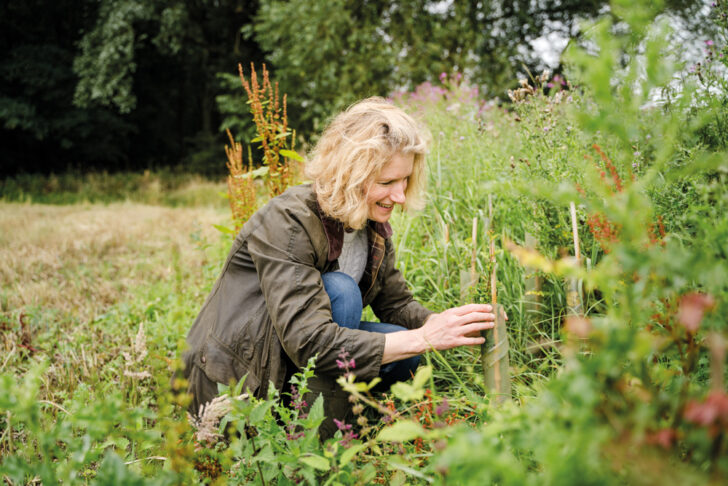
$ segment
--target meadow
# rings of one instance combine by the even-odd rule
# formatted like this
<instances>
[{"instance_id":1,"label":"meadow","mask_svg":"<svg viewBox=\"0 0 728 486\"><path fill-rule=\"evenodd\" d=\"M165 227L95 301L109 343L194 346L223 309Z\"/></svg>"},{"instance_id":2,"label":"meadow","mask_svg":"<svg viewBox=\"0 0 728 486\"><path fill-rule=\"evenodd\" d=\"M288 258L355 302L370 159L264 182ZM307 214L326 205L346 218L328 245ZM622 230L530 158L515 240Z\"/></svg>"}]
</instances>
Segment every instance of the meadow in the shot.
<instances>
[{"instance_id":1,"label":"meadow","mask_svg":"<svg viewBox=\"0 0 728 486\"><path fill-rule=\"evenodd\" d=\"M238 387L222 387L217 416L192 424L184 414L185 397L173 394L169 386L189 328L218 273L232 240L214 226L231 226L224 184L191 179L164 186L170 176L150 174L91 177L77 188L40 178L5 182L0 214L2 364L0 368L0 473L7 484L185 484L194 482L252 484L722 484L728 475L728 395L725 387L728 274L728 194L726 80L719 70L679 78L680 66L671 66L663 26L640 13L623 17L630 34L616 35L607 19L588 29L596 51L570 50L568 75L534 74L515 85L508 105L485 100L457 73L442 73L439 80L390 97L420 119L431 133L426 209L416 214L396 214L392 221L399 266L419 301L436 311L467 302L491 302L494 293L508 315L512 397L501 404L484 383L480 348L428 353L415 378L381 398L352 376L339 381L356 403L356 424L343 424L336 437L322 444L316 436L322 405L284 407L274 389L266 400L240 400ZM312 364L296 378L302 395L314 369Z\"/></svg>"}]
</instances>

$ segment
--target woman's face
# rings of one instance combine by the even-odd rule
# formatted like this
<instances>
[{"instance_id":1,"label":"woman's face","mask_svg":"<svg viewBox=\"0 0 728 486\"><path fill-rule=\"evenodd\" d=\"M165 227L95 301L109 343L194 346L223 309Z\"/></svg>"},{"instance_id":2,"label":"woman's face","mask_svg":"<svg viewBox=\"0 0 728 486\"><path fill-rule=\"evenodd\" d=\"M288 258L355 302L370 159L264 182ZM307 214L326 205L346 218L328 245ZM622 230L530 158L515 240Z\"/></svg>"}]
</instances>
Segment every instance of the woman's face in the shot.
<instances>
[{"instance_id":1,"label":"woman's face","mask_svg":"<svg viewBox=\"0 0 728 486\"><path fill-rule=\"evenodd\" d=\"M383 223L388 221L394 209L395 204L405 204L405 193L410 176L413 170L414 154L404 154L397 152L374 178L367 191L368 218L377 222Z\"/></svg>"}]
</instances>

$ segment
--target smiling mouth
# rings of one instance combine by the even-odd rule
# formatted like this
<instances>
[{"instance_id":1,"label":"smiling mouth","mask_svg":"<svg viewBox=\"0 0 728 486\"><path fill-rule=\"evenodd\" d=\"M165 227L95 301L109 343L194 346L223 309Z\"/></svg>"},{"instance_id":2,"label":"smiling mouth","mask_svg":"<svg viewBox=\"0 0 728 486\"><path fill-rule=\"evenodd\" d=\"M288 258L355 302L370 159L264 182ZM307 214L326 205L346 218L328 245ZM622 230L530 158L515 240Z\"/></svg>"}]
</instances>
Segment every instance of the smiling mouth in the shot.
<instances>
[{"instance_id":1,"label":"smiling mouth","mask_svg":"<svg viewBox=\"0 0 728 486\"><path fill-rule=\"evenodd\" d=\"M377 202L376 205L381 207L385 209L389 209L393 208L394 204L389 204L389 205Z\"/></svg>"}]
</instances>

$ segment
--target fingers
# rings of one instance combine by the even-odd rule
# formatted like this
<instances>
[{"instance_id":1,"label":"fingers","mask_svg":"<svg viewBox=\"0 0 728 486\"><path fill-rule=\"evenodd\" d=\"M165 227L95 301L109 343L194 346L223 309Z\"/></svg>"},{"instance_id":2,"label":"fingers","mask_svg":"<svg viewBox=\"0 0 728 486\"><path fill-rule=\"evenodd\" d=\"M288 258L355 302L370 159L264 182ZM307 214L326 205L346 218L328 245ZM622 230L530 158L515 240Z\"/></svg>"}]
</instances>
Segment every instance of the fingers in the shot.
<instances>
[{"instance_id":1,"label":"fingers","mask_svg":"<svg viewBox=\"0 0 728 486\"><path fill-rule=\"evenodd\" d=\"M480 322L471 324L464 325L460 328L460 332L467 337L479 337L481 331L495 328L495 322Z\"/></svg>"},{"instance_id":2,"label":"fingers","mask_svg":"<svg viewBox=\"0 0 728 486\"><path fill-rule=\"evenodd\" d=\"M476 312L483 312L490 313L494 311L492 304L467 304L465 305L448 309L448 311L456 315L461 316L471 313ZM503 315L506 322L509 318L503 309Z\"/></svg>"},{"instance_id":3,"label":"fingers","mask_svg":"<svg viewBox=\"0 0 728 486\"><path fill-rule=\"evenodd\" d=\"M470 324L471 323L481 321L495 321L495 314L491 313L483 312L473 312L468 314L458 317L456 322L460 325Z\"/></svg>"},{"instance_id":4,"label":"fingers","mask_svg":"<svg viewBox=\"0 0 728 486\"><path fill-rule=\"evenodd\" d=\"M461 316L473 312L484 312L488 313L493 311L493 307L489 304L467 304L462 306L449 309L453 314Z\"/></svg>"},{"instance_id":5,"label":"fingers","mask_svg":"<svg viewBox=\"0 0 728 486\"><path fill-rule=\"evenodd\" d=\"M467 345L473 346L474 345L481 345L485 342L485 338L479 337L475 338L464 338L462 344L460 344L464 346Z\"/></svg>"}]
</instances>

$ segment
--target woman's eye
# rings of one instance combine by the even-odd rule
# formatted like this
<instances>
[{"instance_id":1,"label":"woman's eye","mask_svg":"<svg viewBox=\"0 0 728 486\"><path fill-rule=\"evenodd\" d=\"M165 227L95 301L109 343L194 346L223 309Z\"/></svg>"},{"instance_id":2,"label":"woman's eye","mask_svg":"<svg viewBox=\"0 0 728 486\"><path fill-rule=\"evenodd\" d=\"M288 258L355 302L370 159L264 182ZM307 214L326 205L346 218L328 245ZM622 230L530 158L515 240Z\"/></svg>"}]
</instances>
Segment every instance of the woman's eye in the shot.
<instances>
[{"instance_id":1,"label":"woman's eye","mask_svg":"<svg viewBox=\"0 0 728 486\"><path fill-rule=\"evenodd\" d=\"M380 185L386 186L391 185L392 181L382 181L384 182L379 182Z\"/></svg>"}]
</instances>

